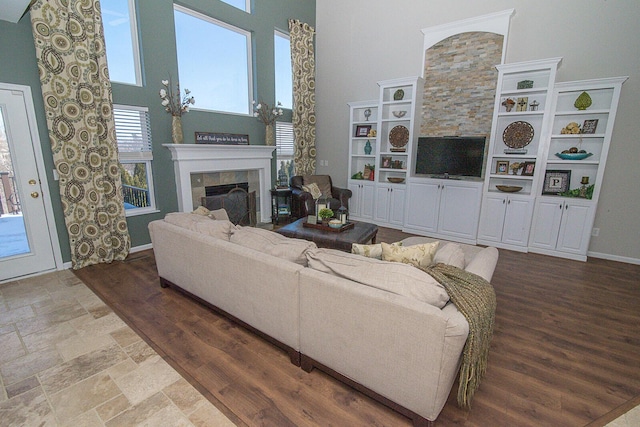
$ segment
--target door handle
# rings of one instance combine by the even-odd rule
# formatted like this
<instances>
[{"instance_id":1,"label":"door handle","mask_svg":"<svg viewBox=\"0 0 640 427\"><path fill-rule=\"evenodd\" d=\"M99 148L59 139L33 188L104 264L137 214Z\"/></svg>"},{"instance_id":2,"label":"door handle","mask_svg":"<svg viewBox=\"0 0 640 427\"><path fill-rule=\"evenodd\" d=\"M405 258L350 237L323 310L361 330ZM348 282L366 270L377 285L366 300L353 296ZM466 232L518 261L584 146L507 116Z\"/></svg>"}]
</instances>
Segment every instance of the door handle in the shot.
<instances>
[{"instance_id":1,"label":"door handle","mask_svg":"<svg viewBox=\"0 0 640 427\"><path fill-rule=\"evenodd\" d=\"M27 182L31 185L36 185L37 183L38 182L34 179L31 179Z\"/></svg>"},{"instance_id":2,"label":"door handle","mask_svg":"<svg viewBox=\"0 0 640 427\"><path fill-rule=\"evenodd\" d=\"M31 197L35 199L39 197L39 193L37 192L32 192L31 195Z\"/></svg>"}]
</instances>

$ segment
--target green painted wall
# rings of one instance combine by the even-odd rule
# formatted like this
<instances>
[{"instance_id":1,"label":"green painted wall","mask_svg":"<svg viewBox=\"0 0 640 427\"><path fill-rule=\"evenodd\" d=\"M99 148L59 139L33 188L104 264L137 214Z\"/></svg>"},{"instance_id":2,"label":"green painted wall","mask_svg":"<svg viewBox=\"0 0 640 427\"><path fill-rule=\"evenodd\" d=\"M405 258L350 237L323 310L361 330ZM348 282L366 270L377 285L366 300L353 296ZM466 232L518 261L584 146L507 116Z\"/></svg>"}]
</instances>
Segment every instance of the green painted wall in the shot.
<instances>
[{"instance_id":1,"label":"green painted wall","mask_svg":"<svg viewBox=\"0 0 640 427\"><path fill-rule=\"evenodd\" d=\"M138 0L138 15L143 71L143 83L141 87L113 83L113 103L145 106L149 108L153 141L153 171L158 213L127 218L133 247L150 243L147 227L148 223L178 209L173 167L169 151L161 145L171 142L170 130L171 117L162 108L158 94L162 81L169 75L178 76L173 18L173 2L168 0ZM275 99L273 52L273 33L275 29L287 31L289 17L315 25L316 0L253 0L253 14L248 14L217 0L182 0L179 4L225 22L235 25L252 33L254 46L254 95L266 100ZM16 24L0 20L0 82L27 85L32 88L41 142L62 254L65 263L71 260L68 238L64 224L57 182L53 180L53 165L36 62L29 15L27 14ZM251 144L264 144L264 126L253 117L192 111L183 117L185 142L192 140L195 131L204 131L249 134Z\"/></svg>"}]
</instances>

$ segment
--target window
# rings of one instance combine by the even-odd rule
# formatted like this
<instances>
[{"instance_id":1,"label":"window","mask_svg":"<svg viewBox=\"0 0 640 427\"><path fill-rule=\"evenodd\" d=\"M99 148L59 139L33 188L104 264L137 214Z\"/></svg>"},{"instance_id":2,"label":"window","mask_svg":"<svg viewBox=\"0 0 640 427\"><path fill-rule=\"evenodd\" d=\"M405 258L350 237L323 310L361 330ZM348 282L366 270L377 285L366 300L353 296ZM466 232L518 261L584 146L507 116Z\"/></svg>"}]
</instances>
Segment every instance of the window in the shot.
<instances>
[{"instance_id":1,"label":"window","mask_svg":"<svg viewBox=\"0 0 640 427\"><path fill-rule=\"evenodd\" d=\"M129 84L141 85L141 72L134 0L102 0L101 5L109 73L111 81Z\"/></svg>"},{"instance_id":2,"label":"window","mask_svg":"<svg viewBox=\"0 0 640 427\"><path fill-rule=\"evenodd\" d=\"M190 89L197 99L196 109L201 109L250 115L252 87L251 64L251 40L250 33L175 4L174 9L179 78L181 87Z\"/></svg>"},{"instance_id":3,"label":"window","mask_svg":"<svg viewBox=\"0 0 640 427\"><path fill-rule=\"evenodd\" d=\"M152 212L156 211L153 184L151 163L153 159L152 152L152 145L148 109L144 107L114 105L114 117L118 146L125 207L125 211L128 216Z\"/></svg>"},{"instance_id":4,"label":"window","mask_svg":"<svg viewBox=\"0 0 640 427\"><path fill-rule=\"evenodd\" d=\"M280 168L280 162L284 161L285 163L289 162L293 165L295 152L294 137L293 125L289 122L276 121L276 153L278 164L278 168ZM287 168L287 170L293 170L292 166L291 168Z\"/></svg>"},{"instance_id":5,"label":"window","mask_svg":"<svg viewBox=\"0 0 640 427\"><path fill-rule=\"evenodd\" d=\"M250 12L250 0L221 0L221 1L237 8L246 12Z\"/></svg>"},{"instance_id":6,"label":"window","mask_svg":"<svg viewBox=\"0 0 640 427\"><path fill-rule=\"evenodd\" d=\"M276 99L282 103L282 107L288 109L292 109L293 102L292 91L293 84L290 47L290 37L282 32L276 31L274 37L275 65L275 87Z\"/></svg>"}]
</instances>

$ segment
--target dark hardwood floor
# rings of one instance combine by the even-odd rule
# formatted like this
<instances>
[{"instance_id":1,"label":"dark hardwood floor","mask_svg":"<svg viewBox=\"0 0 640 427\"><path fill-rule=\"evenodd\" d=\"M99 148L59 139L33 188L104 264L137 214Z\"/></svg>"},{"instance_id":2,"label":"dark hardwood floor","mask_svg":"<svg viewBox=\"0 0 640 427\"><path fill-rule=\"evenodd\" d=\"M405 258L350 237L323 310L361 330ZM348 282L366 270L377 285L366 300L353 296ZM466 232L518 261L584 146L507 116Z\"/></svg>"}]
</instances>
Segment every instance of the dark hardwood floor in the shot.
<instances>
[{"instance_id":1,"label":"dark hardwood floor","mask_svg":"<svg viewBox=\"0 0 640 427\"><path fill-rule=\"evenodd\" d=\"M500 257L492 282L496 290L498 306L487 374L475 396L471 411L460 410L455 403L456 384L437 422L437 426L602 426L636 403L640 394L640 266L590 258L586 263L539 255L500 250ZM291 364L284 352L171 288L160 288L152 250L131 254L127 261L88 267L75 273L175 368L238 425L293 426L410 426L409 420L317 371L307 373ZM381 227L377 241L393 242L409 235Z\"/></svg>"}]
</instances>

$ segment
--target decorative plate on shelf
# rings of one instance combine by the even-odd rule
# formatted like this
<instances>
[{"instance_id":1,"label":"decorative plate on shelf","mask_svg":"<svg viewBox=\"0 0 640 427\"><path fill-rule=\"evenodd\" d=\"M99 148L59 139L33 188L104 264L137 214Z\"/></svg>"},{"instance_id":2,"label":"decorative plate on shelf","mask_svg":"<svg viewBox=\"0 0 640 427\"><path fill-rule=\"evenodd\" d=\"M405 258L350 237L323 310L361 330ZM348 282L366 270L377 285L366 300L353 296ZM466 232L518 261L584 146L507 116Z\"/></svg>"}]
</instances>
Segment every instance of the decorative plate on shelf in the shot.
<instances>
[{"instance_id":1,"label":"decorative plate on shelf","mask_svg":"<svg viewBox=\"0 0 640 427\"><path fill-rule=\"evenodd\" d=\"M592 155L592 153L555 153L555 155L564 160L582 160Z\"/></svg>"},{"instance_id":2,"label":"decorative plate on shelf","mask_svg":"<svg viewBox=\"0 0 640 427\"><path fill-rule=\"evenodd\" d=\"M506 145L511 148L516 149L522 148L528 145L533 140L534 134L534 128L530 123L523 121L517 121L508 125L503 132L503 140Z\"/></svg>"},{"instance_id":3,"label":"decorative plate on shelf","mask_svg":"<svg viewBox=\"0 0 640 427\"><path fill-rule=\"evenodd\" d=\"M402 125L397 125L390 130L389 137L389 141L392 146L396 149L404 149L408 142L409 138L409 132L408 128Z\"/></svg>"}]
</instances>

